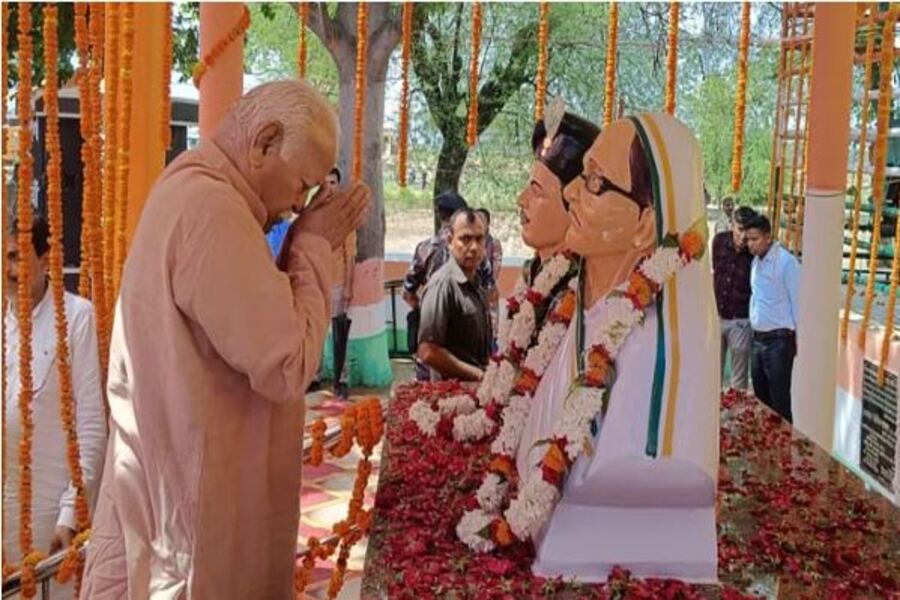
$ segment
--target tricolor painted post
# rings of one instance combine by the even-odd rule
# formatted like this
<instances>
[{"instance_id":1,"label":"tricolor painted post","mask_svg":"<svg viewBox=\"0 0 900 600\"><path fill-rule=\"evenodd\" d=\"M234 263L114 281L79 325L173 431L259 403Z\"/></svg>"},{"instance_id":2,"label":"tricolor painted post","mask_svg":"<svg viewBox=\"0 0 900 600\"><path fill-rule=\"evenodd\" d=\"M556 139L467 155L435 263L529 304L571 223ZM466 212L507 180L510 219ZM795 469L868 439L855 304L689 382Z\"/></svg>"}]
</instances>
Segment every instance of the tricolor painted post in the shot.
<instances>
[{"instance_id":1,"label":"tricolor painted post","mask_svg":"<svg viewBox=\"0 0 900 600\"><path fill-rule=\"evenodd\" d=\"M206 71L200 81L199 118L200 135L204 139L213 132L224 114L243 93L243 36L238 36L215 61L214 65ZM200 57L206 56L220 40L225 39L239 22L243 14L244 3L200 2Z\"/></svg>"},{"instance_id":2,"label":"tricolor painted post","mask_svg":"<svg viewBox=\"0 0 900 600\"><path fill-rule=\"evenodd\" d=\"M795 425L830 453L833 447L843 244L844 205L847 173L856 5L851 3L816 3L813 35L813 65L809 119L809 156L802 251L803 260L798 321L798 354L795 363L793 385L793 412Z\"/></svg>"}]
</instances>

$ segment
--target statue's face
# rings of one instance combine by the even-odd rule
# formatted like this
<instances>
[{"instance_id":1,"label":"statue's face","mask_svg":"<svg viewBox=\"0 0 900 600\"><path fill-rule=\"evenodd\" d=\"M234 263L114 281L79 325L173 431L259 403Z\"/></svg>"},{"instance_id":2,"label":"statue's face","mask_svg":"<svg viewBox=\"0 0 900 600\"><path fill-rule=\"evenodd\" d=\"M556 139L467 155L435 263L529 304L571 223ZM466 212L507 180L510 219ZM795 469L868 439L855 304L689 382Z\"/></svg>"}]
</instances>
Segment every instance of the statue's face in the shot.
<instances>
[{"instance_id":1,"label":"statue's face","mask_svg":"<svg viewBox=\"0 0 900 600\"><path fill-rule=\"evenodd\" d=\"M519 210L522 238L526 245L538 251L556 246L564 241L570 221L562 199L562 189L559 179L543 162L535 160L533 164L528 183L516 199Z\"/></svg>"},{"instance_id":2,"label":"statue's face","mask_svg":"<svg viewBox=\"0 0 900 600\"><path fill-rule=\"evenodd\" d=\"M641 209L630 197L632 189L632 176L630 166L631 145L636 135L633 122L620 119L602 131L584 157L582 175L571 182L564 191L564 195L569 204L570 225L566 237L567 247L583 257L617 255L633 252L643 252L653 245L655 238L655 222L652 208Z\"/></svg>"}]
</instances>

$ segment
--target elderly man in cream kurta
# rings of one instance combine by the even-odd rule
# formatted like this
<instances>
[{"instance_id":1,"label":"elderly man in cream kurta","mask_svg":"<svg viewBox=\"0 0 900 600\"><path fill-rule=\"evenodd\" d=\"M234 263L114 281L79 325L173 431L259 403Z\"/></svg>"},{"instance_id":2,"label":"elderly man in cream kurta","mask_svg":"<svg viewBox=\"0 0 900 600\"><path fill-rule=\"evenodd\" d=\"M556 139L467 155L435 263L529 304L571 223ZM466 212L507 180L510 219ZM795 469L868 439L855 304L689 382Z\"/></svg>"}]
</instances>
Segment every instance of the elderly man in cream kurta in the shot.
<instances>
[{"instance_id":1,"label":"elderly man in cream kurta","mask_svg":"<svg viewBox=\"0 0 900 600\"><path fill-rule=\"evenodd\" d=\"M148 197L126 264L116 310L109 364L110 441L81 595L82 599L290 599L298 517L304 411L303 392L317 368L329 317L330 253L363 219L370 191L359 183L342 192L325 190L292 224L277 264L273 264L263 233L268 224L322 182L336 160L337 119L330 105L305 82L287 81L262 85L240 99L212 136L168 166Z\"/></svg>"}]
</instances>

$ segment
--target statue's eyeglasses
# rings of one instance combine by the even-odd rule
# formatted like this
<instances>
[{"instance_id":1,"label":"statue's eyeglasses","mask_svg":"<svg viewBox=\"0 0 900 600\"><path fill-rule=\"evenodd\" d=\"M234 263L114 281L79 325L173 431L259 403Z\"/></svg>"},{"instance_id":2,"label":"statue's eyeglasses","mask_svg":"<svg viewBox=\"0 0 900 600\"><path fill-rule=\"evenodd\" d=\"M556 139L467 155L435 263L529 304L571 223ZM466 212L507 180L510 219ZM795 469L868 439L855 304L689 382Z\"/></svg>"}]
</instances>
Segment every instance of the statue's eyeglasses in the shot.
<instances>
[{"instance_id":1,"label":"statue's eyeglasses","mask_svg":"<svg viewBox=\"0 0 900 600\"><path fill-rule=\"evenodd\" d=\"M625 190L615 184L606 177L595 172L585 175L583 172L580 176L584 181L588 192L596 196L599 196L607 192L614 191L630 199L633 199L632 193Z\"/></svg>"}]
</instances>

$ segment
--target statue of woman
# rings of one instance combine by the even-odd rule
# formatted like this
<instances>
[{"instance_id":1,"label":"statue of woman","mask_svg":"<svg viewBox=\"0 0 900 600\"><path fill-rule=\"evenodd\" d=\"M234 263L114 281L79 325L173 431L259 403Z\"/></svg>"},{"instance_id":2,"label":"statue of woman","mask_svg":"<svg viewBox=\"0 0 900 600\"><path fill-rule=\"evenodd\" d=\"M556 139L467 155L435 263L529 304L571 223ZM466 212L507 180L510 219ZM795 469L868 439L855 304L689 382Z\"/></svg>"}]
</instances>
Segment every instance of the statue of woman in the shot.
<instances>
[{"instance_id":1,"label":"statue of woman","mask_svg":"<svg viewBox=\"0 0 900 600\"><path fill-rule=\"evenodd\" d=\"M586 580L604 579L613 565L621 565L639 576L666 576L703 580L716 578L715 498L718 464L718 340L709 262L698 245L706 225L700 148L691 132L672 116L660 114L646 114L616 121L603 131L583 158L583 172L564 190L571 221L565 245L584 259L578 313L536 390L517 452L518 495L504 516L516 538L533 537L538 549L534 572L547 576L573 576ZM561 428L582 397L571 390L592 385L605 391L584 435L559 442ZM549 501L529 496L549 493L548 480L562 490ZM555 442L562 452L550 452Z\"/></svg>"}]
</instances>

